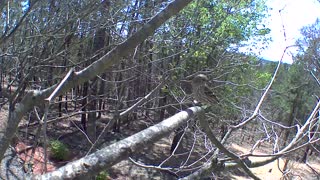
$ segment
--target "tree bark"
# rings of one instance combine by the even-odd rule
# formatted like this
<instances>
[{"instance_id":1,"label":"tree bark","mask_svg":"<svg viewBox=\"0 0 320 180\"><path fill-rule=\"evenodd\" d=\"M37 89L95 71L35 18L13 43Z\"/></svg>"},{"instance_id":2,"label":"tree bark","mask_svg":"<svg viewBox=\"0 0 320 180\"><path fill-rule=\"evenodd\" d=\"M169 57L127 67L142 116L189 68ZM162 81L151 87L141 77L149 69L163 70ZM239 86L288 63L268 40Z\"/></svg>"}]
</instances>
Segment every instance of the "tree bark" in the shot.
<instances>
[{"instance_id":1,"label":"tree bark","mask_svg":"<svg viewBox=\"0 0 320 180\"><path fill-rule=\"evenodd\" d=\"M136 152L144 147L152 145L152 143L166 136L175 129L179 127L183 124L190 118L202 111L201 107L192 107L184 111L180 112L169 118L155 125L137 133L129 137L111 145L104 148L90 155L84 157L78 160L68 164L52 172L45 174L41 176L35 176L34 179L81 179L85 178L89 175L93 175L97 174L101 171L108 168L121 161L127 158L134 152Z\"/></svg>"},{"instance_id":2,"label":"tree bark","mask_svg":"<svg viewBox=\"0 0 320 180\"><path fill-rule=\"evenodd\" d=\"M77 85L81 84L93 78L98 74L103 73L107 69L111 68L115 64L119 62L119 58L127 55L138 45L142 42L149 36L154 34L155 30L171 17L176 14L193 0L176 0L171 3L142 27L140 30L125 41L114 48L98 60L82 70L78 72L74 72L65 84L64 84L56 95L60 95L69 90ZM9 116L7 120L0 126L0 159L3 159L4 152L5 152L9 145L10 141L13 137L20 121L25 114L36 105L43 104L46 98L53 92L57 85L55 85L44 90L38 91L39 90L28 91L22 100L14 106L9 106Z\"/></svg>"}]
</instances>

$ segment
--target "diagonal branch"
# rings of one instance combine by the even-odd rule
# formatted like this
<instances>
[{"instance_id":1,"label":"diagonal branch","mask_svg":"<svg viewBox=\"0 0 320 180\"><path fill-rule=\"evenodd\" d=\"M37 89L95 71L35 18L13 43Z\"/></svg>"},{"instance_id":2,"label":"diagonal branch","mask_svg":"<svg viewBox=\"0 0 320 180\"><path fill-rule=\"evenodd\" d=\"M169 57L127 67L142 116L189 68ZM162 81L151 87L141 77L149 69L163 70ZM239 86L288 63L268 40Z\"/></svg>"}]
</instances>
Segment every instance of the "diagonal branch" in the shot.
<instances>
[{"instance_id":1,"label":"diagonal branch","mask_svg":"<svg viewBox=\"0 0 320 180\"><path fill-rule=\"evenodd\" d=\"M75 72L72 78L68 79L57 95L59 95L69 90L73 87L89 80L93 78L97 75L102 73L113 65L118 63L120 58L128 55L131 51L148 37L154 34L155 30L171 17L175 15L191 2L193 0L176 0L171 3L142 27L140 30L125 41L117 46L101 58L79 72ZM43 104L45 99L53 92L57 85L53 86L41 91L34 90L27 93L21 102L14 107L9 107L10 110L8 120L4 122L0 127L0 159L2 159L5 151L8 148L10 140L11 140L15 133L19 123L23 116L31 109L35 106Z\"/></svg>"},{"instance_id":2,"label":"diagonal branch","mask_svg":"<svg viewBox=\"0 0 320 180\"><path fill-rule=\"evenodd\" d=\"M143 148L152 145L152 143L166 136L171 132L182 125L190 118L204 110L200 107L192 107L184 111L182 111L167 119L153 126L139 132L129 137L108 146L91 154L80 159L70 163L52 172L46 174L33 177L33 179L86 179L88 175L93 175L99 173L101 170L106 169L129 157L132 153L142 149Z\"/></svg>"},{"instance_id":3,"label":"diagonal branch","mask_svg":"<svg viewBox=\"0 0 320 180\"><path fill-rule=\"evenodd\" d=\"M240 159L240 157L235 154L227 149L214 135L211 130L209 124L206 119L205 114L204 112L200 112L198 118L199 119L201 128L203 128L206 134L212 143L221 151L226 155L233 159L250 177L256 180L257 180L261 179L259 178L253 174L244 161ZM215 166L215 164L210 164L213 166Z\"/></svg>"}]
</instances>

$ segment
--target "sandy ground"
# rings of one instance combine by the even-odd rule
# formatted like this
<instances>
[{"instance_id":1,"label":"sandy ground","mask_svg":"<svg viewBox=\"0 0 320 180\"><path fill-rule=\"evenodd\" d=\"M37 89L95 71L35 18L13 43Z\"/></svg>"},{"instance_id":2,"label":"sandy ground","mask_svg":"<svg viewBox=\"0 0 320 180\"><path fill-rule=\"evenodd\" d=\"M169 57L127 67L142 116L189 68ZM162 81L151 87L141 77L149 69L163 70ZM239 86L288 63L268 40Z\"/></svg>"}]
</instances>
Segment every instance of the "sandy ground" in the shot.
<instances>
[{"instance_id":1,"label":"sandy ground","mask_svg":"<svg viewBox=\"0 0 320 180\"><path fill-rule=\"evenodd\" d=\"M278 161L275 161L264 166L256 168L251 168L252 172L260 178L264 180L277 180L284 179L284 177L281 171L279 170L284 167L285 159L280 158ZM320 176L309 167L306 164L294 161L289 161L289 165L288 167L289 171L287 173L289 179L301 179L310 180L314 179L316 180L320 179ZM318 159L313 156L311 156L308 163L313 169L319 173L320 173L320 165ZM233 143L232 148L242 152L244 153L248 152L248 149L234 144ZM261 161L263 160L267 158L259 157L251 157L250 160L253 161ZM247 178L245 178L238 176L232 176L236 179L242 180Z\"/></svg>"}]
</instances>

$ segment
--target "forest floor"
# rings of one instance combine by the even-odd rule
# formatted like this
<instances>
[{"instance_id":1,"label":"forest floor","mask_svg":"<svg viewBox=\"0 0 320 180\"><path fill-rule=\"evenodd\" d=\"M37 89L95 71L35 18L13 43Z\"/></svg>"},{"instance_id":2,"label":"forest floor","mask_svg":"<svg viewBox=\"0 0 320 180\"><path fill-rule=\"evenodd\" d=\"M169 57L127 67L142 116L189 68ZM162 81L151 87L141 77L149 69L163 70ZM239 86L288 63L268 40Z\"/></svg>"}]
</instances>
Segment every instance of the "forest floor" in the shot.
<instances>
[{"instance_id":1,"label":"forest floor","mask_svg":"<svg viewBox=\"0 0 320 180\"><path fill-rule=\"evenodd\" d=\"M131 158L140 163L147 165L152 165L156 166L163 163L162 167L179 167L183 165L190 171L181 171L176 173L181 176L191 173L190 168L203 163L199 161L192 166L187 166L200 159L200 157L204 157L205 150L209 147L199 145L196 149L193 142L202 143L206 141L199 132L195 133L190 131L186 133L184 140L187 145L177 148L175 155L171 156L170 151L171 143L174 135L173 133L168 137L162 139L156 142L153 146L145 148ZM67 161L57 161L50 158L50 151L48 151L48 156L47 171L51 171L83 156L88 153L88 144L85 136L79 129L79 117L76 116L69 119L49 124L47 133L50 140L55 140L57 139L67 145L71 152ZM44 150L40 145L33 149L34 145L34 134L36 134L37 126L30 128L20 128L18 135L15 139L14 146L19 158L24 165L23 168L24 171L32 170L33 174L39 174L44 173ZM110 179L124 180L125 179L176 179L166 171L160 171L153 168L147 168L139 167L129 160L124 160L107 170ZM311 155L308 160L308 165L291 160L288 167L289 171L288 175L289 179L320 179L320 158L316 155ZM115 133L103 130L107 123L100 123L98 130L102 134L98 142L97 147L104 147L131 135L153 124L151 120L145 120L138 123L133 123L129 126L122 128L121 133ZM253 173L262 179L267 180L283 179L283 175L279 169L283 168L285 159L279 160L261 167L251 169ZM227 145L231 151L239 153L248 153L252 145L248 141L241 144L232 143ZM232 171L224 175L224 179L250 179L244 173L237 171ZM262 144L260 148L254 153L264 153L272 151L270 145L266 144ZM0 123L7 117L3 108L0 113ZM262 160L262 158L250 158L251 161ZM195 141L191 138L196 135L200 137ZM25 125L26 121L22 121L21 126ZM238 134L230 138L238 138ZM189 150L192 149L192 154L188 154ZM31 154L34 154L33 159L30 158ZM211 157L209 152L206 157ZM240 142L233 139L232 142ZM32 168L30 170L30 163Z\"/></svg>"},{"instance_id":2,"label":"forest floor","mask_svg":"<svg viewBox=\"0 0 320 180\"><path fill-rule=\"evenodd\" d=\"M308 156L308 160L307 164L292 160L289 161L286 175L287 179L303 179L310 180L314 179L316 180L320 179L320 158L316 155ZM264 180L270 180L285 179L283 174L281 171L284 166L286 158L281 158L278 160L263 166L256 168L251 168L252 172L259 177ZM231 149L240 152L245 153L249 152L251 147L249 145L245 146L241 146L232 144ZM250 161L261 161L267 158L255 157L250 157ZM259 154L265 154L266 150L265 151L264 146L254 153ZM238 180L247 179L242 176L232 175L233 179L240 179ZM267 149L271 149L270 147Z\"/></svg>"}]
</instances>

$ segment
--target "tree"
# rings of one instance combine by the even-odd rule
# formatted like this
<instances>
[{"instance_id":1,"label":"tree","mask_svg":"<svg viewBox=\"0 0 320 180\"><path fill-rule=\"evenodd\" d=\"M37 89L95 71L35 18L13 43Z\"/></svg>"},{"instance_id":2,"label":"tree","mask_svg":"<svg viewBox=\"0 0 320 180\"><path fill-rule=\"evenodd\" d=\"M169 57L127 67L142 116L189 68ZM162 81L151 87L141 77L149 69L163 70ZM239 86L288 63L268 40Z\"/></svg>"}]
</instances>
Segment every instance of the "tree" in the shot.
<instances>
[{"instance_id":1,"label":"tree","mask_svg":"<svg viewBox=\"0 0 320 180\"><path fill-rule=\"evenodd\" d=\"M24 96L18 104L15 99L8 97L10 100L10 109L8 119L1 128L0 141L2 142L0 148L0 159L2 159L3 155L9 144L9 142L13 136L19 123L21 119L33 106L43 104L48 96L54 91L53 97L63 93L75 86L95 77L98 73L102 73L106 69L116 62L119 57L127 54L132 51L133 48L140 43L150 35L163 23L169 18L181 10L185 6L191 1L175 1L150 21L144 25L144 27L137 32L124 42L113 49L107 54L84 69L84 70L77 72L71 69L69 79L66 79L66 81L62 82L61 86L54 85L44 90L34 90L28 91L25 96L20 92L19 96ZM8 43L8 38L5 33L0 41L4 43ZM60 88L55 91L54 90L58 87Z\"/></svg>"},{"instance_id":2,"label":"tree","mask_svg":"<svg viewBox=\"0 0 320 180\"><path fill-rule=\"evenodd\" d=\"M254 143L260 142L262 136L268 133L261 130L265 123L265 117L273 119L271 105L274 99L269 99L271 85L275 83L275 77L282 76L281 72L287 72L278 64L274 73L271 68L266 71L261 70L264 65L256 57L237 52L238 48L251 37L265 38L268 29L260 25L266 10L265 1L208 1L202 0L194 2L178 0L168 3L161 1L125 1L99 0L83 1L75 0L66 2L52 1L30 1L20 4L0 3L5 22L1 23L2 32L1 37L1 99L4 105L9 107L7 119L0 128L0 155L1 159L20 123L27 121L29 125L38 126L37 132L43 131L44 139L36 135L35 142L46 146L47 126L58 128L54 122L74 116L81 121L81 125L74 123L88 144L87 149L91 154L55 171L35 178L51 177L59 173L59 178L70 178L89 177L131 155L138 152L142 147L158 140L176 129L182 129L176 139L176 148L197 142L189 136L203 139L205 143L200 144L201 151L196 158L210 161L205 167L216 174L236 167L243 170L253 178L258 178L250 171L251 167L261 166L278 158L294 149L303 135L297 131L292 141L277 152L266 155L272 157L266 161L250 163L249 157L253 154L235 154L225 144L231 134L245 128L254 127L261 133L254 139ZM222 99L221 104L207 108L204 115L203 108L193 107L188 90L183 84L198 73L204 73L210 77L213 90ZM149 117L153 123L157 123L170 116L170 118L109 146L101 148L97 142L101 134L97 134L97 125L101 119L107 119L115 134L136 123L140 119L145 120ZM158 166L145 166L174 174L180 177L193 177L198 174L206 174L206 170L196 167L197 172L180 173L179 170L185 168L180 164L176 167L164 168L165 161ZM278 86L280 91L298 80L303 83L305 77L293 76L302 69L292 68L292 81L285 87ZM293 98L280 98L280 107L290 109L291 105L287 101ZM301 102L306 94L299 90L291 93ZM301 121L304 132L313 119ZM67 172L70 166L75 167L80 171ZM178 156L173 148L170 158ZM190 148L187 153L194 154L194 149ZM256 126L250 124L255 120L259 121ZM181 158L185 165L190 160ZM303 118L299 115L294 114L295 118ZM230 158L223 160L224 154ZM193 167L195 160L188 167ZM199 160L200 165L206 163ZM292 103L293 108L298 103ZM275 124L270 122L270 128Z\"/></svg>"}]
</instances>

